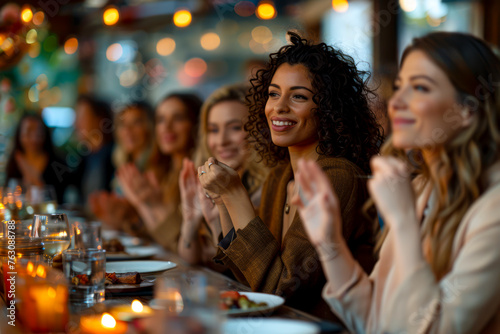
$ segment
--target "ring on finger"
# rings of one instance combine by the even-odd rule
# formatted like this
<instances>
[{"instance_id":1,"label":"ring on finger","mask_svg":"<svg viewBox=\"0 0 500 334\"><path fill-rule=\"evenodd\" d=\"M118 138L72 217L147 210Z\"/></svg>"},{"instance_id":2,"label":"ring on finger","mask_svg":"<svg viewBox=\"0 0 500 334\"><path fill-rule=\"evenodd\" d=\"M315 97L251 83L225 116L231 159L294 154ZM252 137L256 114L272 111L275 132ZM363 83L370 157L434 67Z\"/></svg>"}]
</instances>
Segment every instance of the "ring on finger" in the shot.
<instances>
[{"instance_id":1,"label":"ring on finger","mask_svg":"<svg viewBox=\"0 0 500 334\"><path fill-rule=\"evenodd\" d=\"M210 166L214 164L211 162L209 163L208 164L208 168L212 167Z\"/></svg>"},{"instance_id":2,"label":"ring on finger","mask_svg":"<svg viewBox=\"0 0 500 334\"><path fill-rule=\"evenodd\" d=\"M206 174L206 172L205 171L201 171L199 174L199 176L203 176L201 175Z\"/></svg>"}]
</instances>

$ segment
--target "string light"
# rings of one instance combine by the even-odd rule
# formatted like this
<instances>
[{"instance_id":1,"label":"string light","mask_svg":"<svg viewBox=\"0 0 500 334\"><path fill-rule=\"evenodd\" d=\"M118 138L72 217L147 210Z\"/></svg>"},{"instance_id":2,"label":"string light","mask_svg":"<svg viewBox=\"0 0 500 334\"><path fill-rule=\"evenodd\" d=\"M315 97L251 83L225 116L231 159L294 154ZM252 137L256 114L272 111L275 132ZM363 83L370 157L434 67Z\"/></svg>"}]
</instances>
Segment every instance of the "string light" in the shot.
<instances>
[{"instance_id":1,"label":"string light","mask_svg":"<svg viewBox=\"0 0 500 334\"><path fill-rule=\"evenodd\" d=\"M104 23L109 26L113 25L117 23L119 19L119 13L117 9L113 7L109 7L111 8L108 8L104 11L103 18Z\"/></svg>"},{"instance_id":2,"label":"string light","mask_svg":"<svg viewBox=\"0 0 500 334\"><path fill-rule=\"evenodd\" d=\"M186 27L190 24L192 20L192 16L190 12L187 10L179 10L174 14L173 19L174 24L178 27Z\"/></svg>"},{"instance_id":3,"label":"string light","mask_svg":"<svg viewBox=\"0 0 500 334\"><path fill-rule=\"evenodd\" d=\"M269 20L275 18L277 14L275 8L272 3L268 2L260 2L258 6L256 12L257 17L260 19L265 20Z\"/></svg>"},{"instance_id":4,"label":"string light","mask_svg":"<svg viewBox=\"0 0 500 334\"><path fill-rule=\"evenodd\" d=\"M347 12L348 8L349 8L349 4L347 0L332 0L332 6L335 11L341 13Z\"/></svg>"}]
</instances>

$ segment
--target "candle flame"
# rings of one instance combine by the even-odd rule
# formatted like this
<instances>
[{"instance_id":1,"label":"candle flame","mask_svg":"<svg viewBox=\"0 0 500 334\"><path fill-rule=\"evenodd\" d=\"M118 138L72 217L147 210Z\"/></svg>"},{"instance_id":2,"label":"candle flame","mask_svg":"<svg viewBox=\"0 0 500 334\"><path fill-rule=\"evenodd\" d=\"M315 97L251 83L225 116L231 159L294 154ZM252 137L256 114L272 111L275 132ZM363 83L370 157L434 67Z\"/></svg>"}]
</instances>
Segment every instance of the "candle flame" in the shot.
<instances>
[{"instance_id":1,"label":"candle flame","mask_svg":"<svg viewBox=\"0 0 500 334\"><path fill-rule=\"evenodd\" d=\"M39 277L44 278L46 277L46 272L45 268L41 265L38 265L36 273Z\"/></svg>"},{"instance_id":2,"label":"candle flame","mask_svg":"<svg viewBox=\"0 0 500 334\"><path fill-rule=\"evenodd\" d=\"M136 313L139 313L143 311L143 304L137 299L133 301L131 305L132 310Z\"/></svg>"},{"instance_id":3,"label":"candle flame","mask_svg":"<svg viewBox=\"0 0 500 334\"><path fill-rule=\"evenodd\" d=\"M104 313L101 319L101 323L103 327L108 328L115 328L116 326L116 320L108 313Z\"/></svg>"},{"instance_id":4,"label":"candle flame","mask_svg":"<svg viewBox=\"0 0 500 334\"><path fill-rule=\"evenodd\" d=\"M28 262L27 267L27 271L29 276L33 271L34 269L34 266L32 262Z\"/></svg>"}]
</instances>

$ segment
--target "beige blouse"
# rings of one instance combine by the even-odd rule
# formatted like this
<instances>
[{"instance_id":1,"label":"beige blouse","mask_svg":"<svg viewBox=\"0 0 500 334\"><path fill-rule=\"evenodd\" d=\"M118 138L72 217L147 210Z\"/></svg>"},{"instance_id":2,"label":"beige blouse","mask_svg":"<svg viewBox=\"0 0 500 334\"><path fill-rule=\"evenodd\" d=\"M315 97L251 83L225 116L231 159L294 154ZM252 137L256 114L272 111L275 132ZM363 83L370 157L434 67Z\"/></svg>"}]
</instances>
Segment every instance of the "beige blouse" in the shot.
<instances>
[{"instance_id":1,"label":"beige blouse","mask_svg":"<svg viewBox=\"0 0 500 334\"><path fill-rule=\"evenodd\" d=\"M323 296L332 309L352 332L359 333L500 333L500 163L496 163L488 173L489 187L467 212L458 228L454 241L452 253L453 265L451 271L437 283L429 264L424 260L413 273L404 273L396 266L393 254L398 251L393 245L393 235L389 232L387 238L382 247L379 260L370 276L366 275L358 264L348 267L353 269L350 281L336 291L331 291L327 283L323 291Z\"/></svg>"}]
</instances>

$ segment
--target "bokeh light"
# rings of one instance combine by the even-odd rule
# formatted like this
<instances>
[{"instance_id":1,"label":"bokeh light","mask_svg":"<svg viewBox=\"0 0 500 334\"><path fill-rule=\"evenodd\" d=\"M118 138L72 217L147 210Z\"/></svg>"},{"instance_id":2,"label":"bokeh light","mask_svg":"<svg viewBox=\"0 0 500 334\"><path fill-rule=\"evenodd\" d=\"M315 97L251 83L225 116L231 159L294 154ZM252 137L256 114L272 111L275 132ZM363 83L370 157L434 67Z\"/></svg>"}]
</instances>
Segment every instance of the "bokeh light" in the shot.
<instances>
[{"instance_id":1,"label":"bokeh light","mask_svg":"<svg viewBox=\"0 0 500 334\"><path fill-rule=\"evenodd\" d=\"M253 40L254 40L258 43L264 44L269 42L273 39L273 35L271 31L268 27L264 26L258 26L253 29L251 33Z\"/></svg>"},{"instance_id":2,"label":"bokeh light","mask_svg":"<svg viewBox=\"0 0 500 334\"><path fill-rule=\"evenodd\" d=\"M114 43L107 48L106 53L106 58L110 61L114 62L118 60L123 54L123 49L120 43Z\"/></svg>"},{"instance_id":3,"label":"bokeh light","mask_svg":"<svg viewBox=\"0 0 500 334\"><path fill-rule=\"evenodd\" d=\"M254 14L255 12L255 4L250 1L239 1L234 7L234 11L240 16L244 17L248 17Z\"/></svg>"},{"instance_id":4,"label":"bokeh light","mask_svg":"<svg viewBox=\"0 0 500 334\"><path fill-rule=\"evenodd\" d=\"M191 77L196 78L203 76L207 70L207 65L205 61L203 59L199 58L192 58L185 63L184 70L187 75Z\"/></svg>"},{"instance_id":5,"label":"bokeh light","mask_svg":"<svg viewBox=\"0 0 500 334\"><path fill-rule=\"evenodd\" d=\"M43 11L39 11L35 13L33 17L33 23L38 26L42 25L44 21L45 17L45 15Z\"/></svg>"},{"instance_id":6,"label":"bokeh light","mask_svg":"<svg viewBox=\"0 0 500 334\"><path fill-rule=\"evenodd\" d=\"M273 4L269 2L260 2L256 10L256 14L259 19L265 20L269 20L275 18L277 14L276 10Z\"/></svg>"},{"instance_id":7,"label":"bokeh light","mask_svg":"<svg viewBox=\"0 0 500 334\"><path fill-rule=\"evenodd\" d=\"M417 7L417 0L401 0L399 1L401 9L406 12L410 12L414 11Z\"/></svg>"},{"instance_id":8,"label":"bokeh light","mask_svg":"<svg viewBox=\"0 0 500 334\"><path fill-rule=\"evenodd\" d=\"M38 35L36 30L34 29L30 29L26 35L26 43L31 44L35 43L37 41L37 37Z\"/></svg>"},{"instance_id":9,"label":"bokeh light","mask_svg":"<svg viewBox=\"0 0 500 334\"><path fill-rule=\"evenodd\" d=\"M176 45L175 40L167 37L167 38L160 39L157 43L156 48L158 54L162 56L167 56L171 54L175 51Z\"/></svg>"},{"instance_id":10,"label":"bokeh light","mask_svg":"<svg viewBox=\"0 0 500 334\"><path fill-rule=\"evenodd\" d=\"M112 7L105 9L103 16L103 20L106 25L113 25L117 23L119 19L119 13L117 9L117 8Z\"/></svg>"},{"instance_id":11,"label":"bokeh light","mask_svg":"<svg viewBox=\"0 0 500 334\"><path fill-rule=\"evenodd\" d=\"M347 12L348 8L349 8L349 4L347 0L332 0L332 6L335 11L341 13Z\"/></svg>"},{"instance_id":12,"label":"bokeh light","mask_svg":"<svg viewBox=\"0 0 500 334\"><path fill-rule=\"evenodd\" d=\"M192 20L192 16L190 12L187 10L179 10L174 14L173 19L174 24L178 27L186 27L190 24Z\"/></svg>"},{"instance_id":13,"label":"bokeh light","mask_svg":"<svg viewBox=\"0 0 500 334\"><path fill-rule=\"evenodd\" d=\"M217 49L219 46L221 41L219 36L216 33L210 32L203 35L200 40L201 45L203 49L208 50L208 51Z\"/></svg>"},{"instance_id":14,"label":"bokeh light","mask_svg":"<svg viewBox=\"0 0 500 334\"><path fill-rule=\"evenodd\" d=\"M32 8L26 7L25 6L22 10L21 15L22 22L23 21L27 23L31 21L33 17L33 13L31 9Z\"/></svg>"},{"instance_id":15,"label":"bokeh light","mask_svg":"<svg viewBox=\"0 0 500 334\"><path fill-rule=\"evenodd\" d=\"M73 37L72 37L68 39L67 39L64 45L64 51L69 55L73 54L77 51L78 47L78 42L77 38Z\"/></svg>"}]
</instances>

